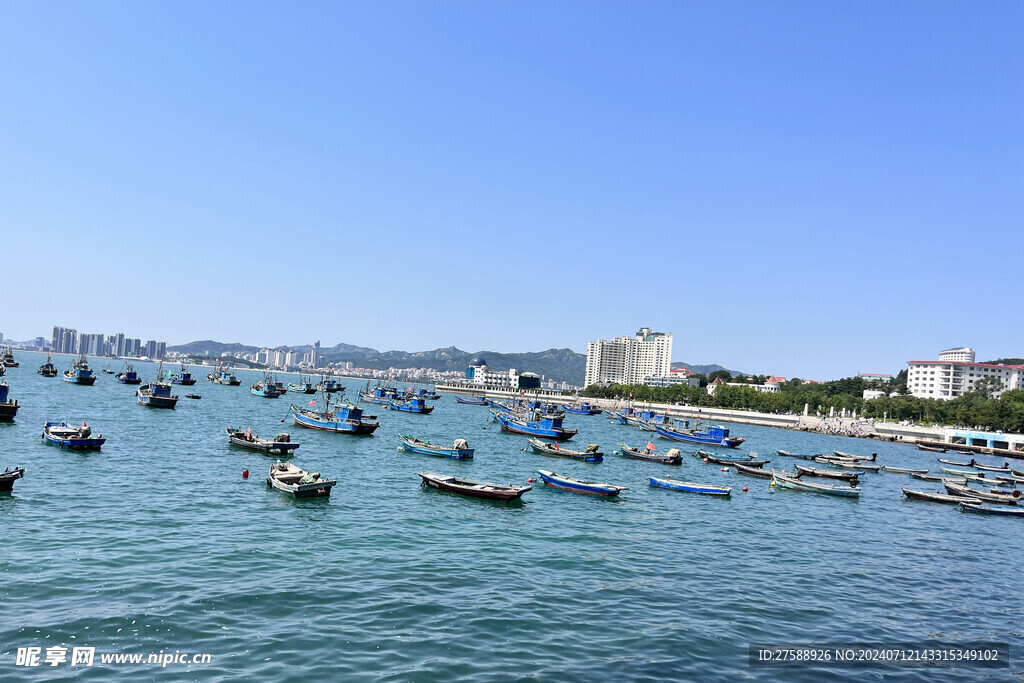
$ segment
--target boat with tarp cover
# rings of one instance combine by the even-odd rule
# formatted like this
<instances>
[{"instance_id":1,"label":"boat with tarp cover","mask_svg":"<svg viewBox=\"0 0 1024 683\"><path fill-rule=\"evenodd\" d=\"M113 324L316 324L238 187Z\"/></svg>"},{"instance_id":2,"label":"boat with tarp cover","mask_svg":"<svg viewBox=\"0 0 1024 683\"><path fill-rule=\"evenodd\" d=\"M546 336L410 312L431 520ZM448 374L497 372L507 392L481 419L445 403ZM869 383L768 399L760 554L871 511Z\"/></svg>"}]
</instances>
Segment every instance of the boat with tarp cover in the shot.
<instances>
[{"instance_id":1,"label":"boat with tarp cover","mask_svg":"<svg viewBox=\"0 0 1024 683\"><path fill-rule=\"evenodd\" d=\"M532 438L528 438L528 442L534 452L540 454L548 456L580 460L588 462L598 463L603 461L603 454L599 452L599 448L598 444L589 444L585 451L579 451L562 448L557 443L548 443L538 439Z\"/></svg>"},{"instance_id":2,"label":"boat with tarp cover","mask_svg":"<svg viewBox=\"0 0 1024 683\"><path fill-rule=\"evenodd\" d=\"M456 459L473 459L474 449L470 448L468 442L464 439L456 439L451 447L445 447L429 443L415 437L398 434L401 442L400 450L437 457Z\"/></svg>"},{"instance_id":3,"label":"boat with tarp cover","mask_svg":"<svg viewBox=\"0 0 1024 683\"><path fill-rule=\"evenodd\" d=\"M681 452L677 449L670 449L664 454L656 454L653 444L649 444L644 450L623 444L619 444L619 448L622 455L628 458L649 461L669 465L680 465L682 462Z\"/></svg>"},{"instance_id":4,"label":"boat with tarp cover","mask_svg":"<svg viewBox=\"0 0 1024 683\"><path fill-rule=\"evenodd\" d=\"M271 465L267 481L267 486L292 495L297 498L320 497L329 497L332 489L337 484L336 480L325 479L317 472L309 472L289 463L279 462Z\"/></svg>"}]
</instances>

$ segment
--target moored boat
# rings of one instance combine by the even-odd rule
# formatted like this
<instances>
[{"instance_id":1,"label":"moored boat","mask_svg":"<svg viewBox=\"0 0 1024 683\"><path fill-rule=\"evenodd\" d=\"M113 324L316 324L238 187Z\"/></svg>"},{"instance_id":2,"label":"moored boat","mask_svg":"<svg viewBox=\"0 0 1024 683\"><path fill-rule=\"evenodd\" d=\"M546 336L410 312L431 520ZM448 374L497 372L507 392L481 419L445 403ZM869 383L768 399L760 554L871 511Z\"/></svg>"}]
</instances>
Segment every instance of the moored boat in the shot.
<instances>
[{"instance_id":1,"label":"moored boat","mask_svg":"<svg viewBox=\"0 0 1024 683\"><path fill-rule=\"evenodd\" d=\"M13 468L7 467L0 475L0 492L7 492L12 491L13 487L15 481L23 477L26 470L26 468Z\"/></svg>"},{"instance_id":2,"label":"moored boat","mask_svg":"<svg viewBox=\"0 0 1024 683\"><path fill-rule=\"evenodd\" d=\"M422 471L417 473L421 478L421 486L428 487L472 497L504 502L518 501L525 492L532 490L532 486L524 486L504 485L486 482L479 482L442 474Z\"/></svg>"},{"instance_id":3,"label":"moored boat","mask_svg":"<svg viewBox=\"0 0 1024 683\"><path fill-rule=\"evenodd\" d=\"M1024 517L1024 509L1006 507L998 508L987 507L980 504L966 501L962 501L959 505L962 512L967 512L990 515L1010 516L1019 517Z\"/></svg>"},{"instance_id":4,"label":"moored boat","mask_svg":"<svg viewBox=\"0 0 1024 683\"><path fill-rule=\"evenodd\" d=\"M485 406L489 404L486 398L482 396L478 397L466 397L457 395L455 399L457 403L468 405L476 405Z\"/></svg>"},{"instance_id":5,"label":"moored boat","mask_svg":"<svg viewBox=\"0 0 1024 683\"><path fill-rule=\"evenodd\" d=\"M957 477L928 474L910 473L910 477L921 480L938 482L951 481L958 483L966 483L967 479L963 477Z\"/></svg>"},{"instance_id":6,"label":"moored boat","mask_svg":"<svg viewBox=\"0 0 1024 683\"><path fill-rule=\"evenodd\" d=\"M16 368L21 365L16 361L11 346L4 347L2 362L2 366L7 367Z\"/></svg>"},{"instance_id":7,"label":"moored boat","mask_svg":"<svg viewBox=\"0 0 1024 683\"><path fill-rule=\"evenodd\" d=\"M1008 462L1006 462L1001 466L985 465L977 462L973 465L974 469L990 472L1010 474L1011 470Z\"/></svg>"},{"instance_id":8,"label":"moored boat","mask_svg":"<svg viewBox=\"0 0 1024 683\"><path fill-rule=\"evenodd\" d=\"M427 405L423 398L415 397L400 402L391 401L384 406L391 410L421 414L430 414L435 407L431 405Z\"/></svg>"},{"instance_id":9,"label":"moored boat","mask_svg":"<svg viewBox=\"0 0 1024 683\"><path fill-rule=\"evenodd\" d=\"M707 426L699 430L688 428L688 422L684 421L677 424L675 429L660 425L655 426L659 437L670 440L703 445L718 446L734 448L745 442L745 437L731 437L729 429L722 426Z\"/></svg>"},{"instance_id":10,"label":"moored boat","mask_svg":"<svg viewBox=\"0 0 1024 683\"><path fill-rule=\"evenodd\" d=\"M537 471L540 475L543 483L549 486L575 492L604 496L617 496L622 490L628 490L628 487L606 483L602 483L578 479L564 475L557 474L548 470L538 469Z\"/></svg>"},{"instance_id":11,"label":"moored boat","mask_svg":"<svg viewBox=\"0 0 1024 683\"><path fill-rule=\"evenodd\" d=\"M63 373L63 380L69 383L87 386L92 386L95 382L97 378L89 367L86 357L84 355L74 361L72 367Z\"/></svg>"},{"instance_id":12,"label":"moored boat","mask_svg":"<svg viewBox=\"0 0 1024 683\"><path fill-rule=\"evenodd\" d=\"M379 422L364 419L362 408L346 403L330 405L329 399L325 396L323 409L312 409L291 404L291 410L295 424L308 428L337 433L357 435L371 435L379 426Z\"/></svg>"},{"instance_id":13,"label":"moored boat","mask_svg":"<svg viewBox=\"0 0 1024 683\"><path fill-rule=\"evenodd\" d=\"M666 454L662 455L655 453L651 443L642 452L639 448L620 444L619 448L622 455L629 458L659 463L669 465L680 465L682 461L682 456L678 449L670 449Z\"/></svg>"},{"instance_id":14,"label":"moored boat","mask_svg":"<svg viewBox=\"0 0 1024 683\"><path fill-rule=\"evenodd\" d=\"M242 381L229 371L221 366L217 371L207 374L207 380L217 384L232 386L239 386Z\"/></svg>"},{"instance_id":15,"label":"moored boat","mask_svg":"<svg viewBox=\"0 0 1024 683\"><path fill-rule=\"evenodd\" d=\"M780 449L776 452L782 456L795 458L809 460L815 460L822 457L827 457L827 454L799 454Z\"/></svg>"},{"instance_id":16,"label":"moored boat","mask_svg":"<svg viewBox=\"0 0 1024 683\"><path fill-rule=\"evenodd\" d=\"M772 478L772 472L761 467L755 467L739 464L734 464L733 466L739 474L741 474L770 479Z\"/></svg>"},{"instance_id":17,"label":"moored boat","mask_svg":"<svg viewBox=\"0 0 1024 683\"><path fill-rule=\"evenodd\" d=\"M320 473L305 471L290 463L278 462L270 467L267 483L268 487L293 495L297 498L318 497L328 497L337 480L329 480L321 477Z\"/></svg>"},{"instance_id":18,"label":"moored boat","mask_svg":"<svg viewBox=\"0 0 1024 683\"><path fill-rule=\"evenodd\" d=\"M919 450L930 452L934 452L943 453L947 452L947 448L941 448L929 446L918 443L916 445Z\"/></svg>"},{"instance_id":19,"label":"moored boat","mask_svg":"<svg viewBox=\"0 0 1024 683\"><path fill-rule=\"evenodd\" d=\"M368 388L358 392L360 399L366 401L387 406L393 401L399 401L399 396L397 388L377 385L372 391Z\"/></svg>"},{"instance_id":20,"label":"moored boat","mask_svg":"<svg viewBox=\"0 0 1024 683\"><path fill-rule=\"evenodd\" d=\"M16 416L19 406L17 399L9 399L9 387L4 380L0 377L0 420L11 420Z\"/></svg>"},{"instance_id":21,"label":"moored boat","mask_svg":"<svg viewBox=\"0 0 1024 683\"><path fill-rule=\"evenodd\" d=\"M885 465L883 465L882 469L887 472L906 474L925 474L929 471L928 468L919 469L911 468L902 468Z\"/></svg>"},{"instance_id":22,"label":"moored boat","mask_svg":"<svg viewBox=\"0 0 1024 683\"><path fill-rule=\"evenodd\" d=\"M123 370L115 375L115 380L122 384L135 385L141 384L142 380L138 376L132 364L126 361Z\"/></svg>"},{"instance_id":23,"label":"moored boat","mask_svg":"<svg viewBox=\"0 0 1024 683\"><path fill-rule=\"evenodd\" d=\"M405 451L445 458L460 459L473 459L474 449L470 448L466 439L456 439L451 447L445 447L429 443L413 437L399 434L399 438L402 444L400 449Z\"/></svg>"},{"instance_id":24,"label":"moored boat","mask_svg":"<svg viewBox=\"0 0 1024 683\"><path fill-rule=\"evenodd\" d=\"M78 449L100 449L106 440L101 433L93 437L91 428L83 422L82 427L75 427L66 422L47 421L43 426L42 438L63 448Z\"/></svg>"},{"instance_id":25,"label":"moored boat","mask_svg":"<svg viewBox=\"0 0 1024 683\"><path fill-rule=\"evenodd\" d=\"M717 456L710 453L700 452L700 455L710 463L731 466L738 464L744 465L750 467L763 467L771 462L768 460L756 460L753 456L749 455L734 457L729 457Z\"/></svg>"},{"instance_id":26,"label":"moored boat","mask_svg":"<svg viewBox=\"0 0 1024 683\"><path fill-rule=\"evenodd\" d=\"M958 495L964 498L972 498L984 502L1008 505L1016 505L1021 496L1021 492L1015 489L1012 493L996 493L989 491L981 491L969 487L965 485L961 486L948 482L944 482L944 486L949 494L954 495Z\"/></svg>"},{"instance_id":27,"label":"moored boat","mask_svg":"<svg viewBox=\"0 0 1024 683\"><path fill-rule=\"evenodd\" d=\"M313 385L310 377L303 378L300 374L299 384L289 383L289 388L296 393L313 394L317 392L317 387Z\"/></svg>"},{"instance_id":28,"label":"moored boat","mask_svg":"<svg viewBox=\"0 0 1024 683\"><path fill-rule=\"evenodd\" d=\"M866 471L877 472L881 471L882 465L868 463L854 460L831 458L818 458L816 461L836 467Z\"/></svg>"},{"instance_id":29,"label":"moored boat","mask_svg":"<svg viewBox=\"0 0 1024 683\"><path fill-rule=\"evenodd\" d=\"M833 450L834 456L838 458L852 459L862 461L875 461L878 454L873 452L870 456L862 456L837 450Z\"/></svg>"},{"instance_id":30,"label":"moored boat","mask_svg":"<svg viewBox=\"0 0 1024 683\"><path fill-rule=\"evenodd\" d=\"M282 395L278 388L276 383L271 375L267 375L264 379L250 386L250 390L253 395L260 396L266 398L277 398Z\"/></svg>"},{"instance_id":31,"label":"moored boat","mask_svg":"<svg viewBox=\"0 0 1024 683\"><path fill-rule=\"evenodd\" d=\"M849 484L826 484L803 481L797 477L786 476L772 469L772 480L771 484L773 487L784 488L801 491L806 491L846 497L860 496L861 489L854 484L858 483L851 480Z\"/></svg>"},{"instance_id":32,"label":"moored boat","mask_svg":"<svg viewBox=\"0 0 1024 683\"><path fill-rule=\"evenodd\" d=\"M818 478L823 478L841 480L851 482L859 482L859 474L851 472L842 472L798 465L795 465L798 474L795 476L798 478L802 475Z\"/></svg>"},{"instance_id":33,"label":"moored boat","mask_svg":"<svg viewBox=\"0 0 1024 683\"><path fill-rule=\"evenodd\" d=\"M967 499L962 496L913 490L905 488L900 489L908 499L948 504L958 504L962 502L976 502L980 504L981 501L976 499Z\"/></svg>"},{"instance_id":34,"label":"moored boat","mask_svg":"<svg viewBox=\"0 0 1024 683\"><path fill-rule=\"evenodd\" d=\"M577 404L563 404L561 407L563 411L576 414L589 415L599 414L602 410L601 408L587 402L581 402Z\"/></svg>"},{"instance_id":35,"label":"moored boat","mask_svg":"<svg viewBox=\"0 0 1024 683\"><path fill-rule=\"evenodd\" d=\"M528 438L527 440L533 451L539 454L550 456L581 460L588 462L598 463L603 461L603 454L599 452L599 445L590 443L584 451L579 451L562 448L556 443L549 443L533 438Z\"/></svg>"},{"instance_id":36,"label":"moored boat","mask_svg":"<svg viewBox=\"0 0 1024 683\"><path fill-rule=\"evenodd\" d=\"M58 372L52 361L52 353L49 354L46 362L38 369L37 373L45 377L57 377Z\"/></svg>"},{"instance_id":37,"label":"moored boat","mask_svg":"<svg viewBox=\"0 0 1024 683\"><path fill-rule=\"evenodd\" d=\"M577 434L577 430L567 430L563 428L563 418L542 414L535 409L531 417L523 418L508 413L500 412L493 416L500 424L502 432L541 437L559 441L568 440Z\"/></svg>"},{"instance_id":38,"label":"moored boat","mask_svg":"<svg viewBox=\"0 0 1024 683\"><path fill-rule=\"evenodd\" d=\"M327 393L331 394L344 391L345 387L340 385L336 379L330 378L325 376L316 386L317 389L321 389Z\"/></svg>"},{"instance_id":39,"label":"moored boat","mask_svg":"<svg viewBox=\"0 0 1024 683\"><path fill-rule=\"evenodd\" d=\"M939 458L941 459L937 459L939 463L944 464L951 465L957 467L972 467L977 463L973 458L968 462L966 462Z\"/></svg>"},{"instance_id":40,"label":"moored boat","mask_svg":"<svg viewBox=\"0 0 1024 683\"><path fill-rule=\"evenodd\" d=\"M188 399L194 399L196 400L201 399L201 395L189 393L184 396Z\"/></svg>"},{"instance_id":41,"label":"moored boat","mask_svg":"<svg viewBox=\"0 0 1024 683\"><path fill-rule=\"evenodd\" d=\"M731 494L731 488L691 482L678 481L666 478L649 477L649 482L651 486L678 491L687 492L720 497L729 497Z\"/></svg>"},{"instance_id":42,"label":"moored boat","mask_svg":"<svg viewBox=\"0 0 1024 683\"><path fill-rule=\"evenodd\" d=\"M156 380L151 383L140 386L136 391L138 403L147 407L167 409L174 409L179 398L177 395L172 395L172 385L164 379L162 368L162 360L159 366Z\"/></svg>"},{"instance_id":43,"label":"moored boat","mask_svg":"<svg viewBox=\"0 0 1024 683\"><path fill-rule=\"evenodd\" d=\"M301 444L291 441L289 433L278 433L273 440L263 439L251 433L251 427L243 432L240 428L226 427L226 431L231 445L259 452L278 455L291 455Z\"/></svg>"},{"instance_id":44,"label":"moored boat","mask_svg":"<svg viewBox=\"0 0 1024 683\"><path fill-rule=\"evenodd\" d=\"M196 381L188 371L186 365L182 363L180 373L172 375L171 382L174 384L189 386L195 385Z\"/></svg>"}]
</instances>

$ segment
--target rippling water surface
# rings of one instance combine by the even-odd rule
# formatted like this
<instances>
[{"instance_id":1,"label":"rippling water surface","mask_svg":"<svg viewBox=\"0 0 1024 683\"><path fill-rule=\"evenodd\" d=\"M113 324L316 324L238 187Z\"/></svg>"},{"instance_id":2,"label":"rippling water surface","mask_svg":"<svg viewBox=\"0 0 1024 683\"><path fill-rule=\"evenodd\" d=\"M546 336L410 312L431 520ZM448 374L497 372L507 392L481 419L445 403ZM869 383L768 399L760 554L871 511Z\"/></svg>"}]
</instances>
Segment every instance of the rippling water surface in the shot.
<instances>
[{"instance_id":1,"label":"rippling water surface","mask_svg":"<svg viewBox=\"0 0 1024 683\"><path fill-rule=\"evenodd\" d=\"M86 679L139 680L157 675L187 680L427 680L759 679L820 680L822 670L770 671L748 667L749 642L984 640L1009 641L1015 657L1024 643L1021 596L1023 521L961 514L954 507L905 501L900 486L939 491L939 486L895 474L865 474L860 501L771 489L769 484L687 458L676 468L613 456L615 444L645 445L650 435L591 416L568 415L566 425L581 430L573 444L599 443L607 456L601 465L549 458L524 451L525 438L500 433L481 407L459 405L445 395L429 417L365 408L383 423L372 438L332 435L281 423L295 394L272 400L251 396L247 387L262 375L240 370L240 388L202 382L182 388L176 411L149 410L135 403L134 390L101 373L95 387L79 387L35 374L45 357L23 352L5 377L22 406L14 424L0 424L1 464L29 468L12 493L0 494L0 524L5 540L0 567L0 679L57 675ZM426 469L489 481L524 483L539 468L631 487L617 499L600 499L536 485L517 506L490 503L420 488L416 471ZM302 444L292 461L340 481L329 499L293 500L265 486L272 458L227 446L226 425L248 426L265 438L286 430ZM908 446L730 424L752 450L791 470L793 464L775 450L877 452L879 463L937 468L934 456ZM30 669L14 666L17 647L61 645L124 653L183 652L212 654L207 665L71 667ZM972 669L831 670L829 677L850 680L1020 679L1020 664L1008 671ZM102 451L81 454L42 444L39 433L47 418L84 422L109 438ZM399 432L446 444L462 436L477 450L472 461L451 461L397 451ZM651 488L647 476L678 478L735 487L731 499L722 500ZM136 364L145 382L155 376L155 365ZM61 372L71 358L54 357Z\"/></svg>"}]
</instances>

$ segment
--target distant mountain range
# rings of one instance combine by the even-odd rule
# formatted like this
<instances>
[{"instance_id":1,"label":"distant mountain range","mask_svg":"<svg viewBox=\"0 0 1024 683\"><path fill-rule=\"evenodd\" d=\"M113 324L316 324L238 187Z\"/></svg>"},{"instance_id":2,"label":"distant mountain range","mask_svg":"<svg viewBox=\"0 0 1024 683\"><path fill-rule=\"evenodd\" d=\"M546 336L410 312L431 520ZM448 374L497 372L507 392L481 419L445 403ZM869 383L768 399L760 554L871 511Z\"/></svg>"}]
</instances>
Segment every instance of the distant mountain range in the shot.
<instances>
[{"instance_id":1,"label":"distant mountain range","mask_svg":"<svg viewBox=\"0 0 1024 683\"><path fill-rule=\"evenodd\" d=\"M321 347L321 354L327 362L352 362L359 367L372 369L403 368L431 368L441 371L461 371L468 367L473 359L483 358L492 370L501 371L515 368L520 372L532 372L553 380L578 385L582 385L585 372L586 356L566 348L524 353L501 353L490 351L467 352L452 346L423 352L384 351L347 344L338 344L331 347ZM210 339L169 347L169 351L196 356L219 356L229 353L255 353L262 348L238 343L222 343ZM672 368L686 367L692 372L706 375L725 367L715 364L695 364L674 362ZM275 350L290 350L300 354L309 353L311 345L275 347Z\"/></svg>"},{"instance_id":2,"label":"distant mountain range","mask_svg":"<svg viewBox=\"0 0 1024 683\"><path fill-rule=\"evenodd\" d=\"M734 376L747 373L728 370L726 367L716 364L693 364L682 362L673 362L670 366L674 369L686 368L695 374L701 374L706 376L713 372L721 370L727 370Z\"/></svg>"}]
</instances>

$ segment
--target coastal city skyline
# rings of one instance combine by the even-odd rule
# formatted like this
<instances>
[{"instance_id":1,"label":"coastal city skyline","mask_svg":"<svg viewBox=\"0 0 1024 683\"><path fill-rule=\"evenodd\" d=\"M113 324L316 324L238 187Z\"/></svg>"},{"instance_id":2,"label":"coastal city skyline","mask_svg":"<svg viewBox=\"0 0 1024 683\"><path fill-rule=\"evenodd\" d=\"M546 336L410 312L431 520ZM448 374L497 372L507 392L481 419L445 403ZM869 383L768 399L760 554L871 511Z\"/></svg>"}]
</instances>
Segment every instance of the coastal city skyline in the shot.
<instances>
[{"instance_id":1,"label":"coastal city skyline","mask_svg":"<svg viewBox=\"0 0 1024 683\"><path fill-rule=\"evenodd\" d=\"M588 6L444 5L410 11L381 5L328 6L284 13L260 4L244 15L217 4L181 14L150 6L62 7L12 6L5 15L2 128L11 131L0 176L6 254L26 255L57 249L83 267L40 270L34 258L7 258L5 277L22 285L6 304L2 324L9 338L34 338L56 322L79 329L118 329L127 323L173 345L208 338L276 346L320 338L382 349L532 350L567 347L583 354L587 340L614 337L642 325L676 332L675 359L797 376L830 377L865 371L890 372L925 350L969 343L982 353L1015 356L1024 327L1018 315L957 331L953 319L993 295L995 305L1019 289L1014 267L989 267L1024 217L1019 181L1024 174L1019 5L995 2L975 7L909 2L867 16L862 8L798 2L747 6L741 22L724 5ZM511 301L539 295L548 301L542 311ZM238 37L225 55L224 35Z\"/></svg>"}]
</instances>

